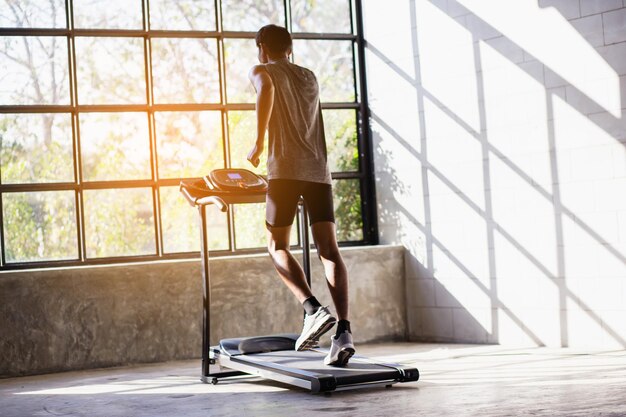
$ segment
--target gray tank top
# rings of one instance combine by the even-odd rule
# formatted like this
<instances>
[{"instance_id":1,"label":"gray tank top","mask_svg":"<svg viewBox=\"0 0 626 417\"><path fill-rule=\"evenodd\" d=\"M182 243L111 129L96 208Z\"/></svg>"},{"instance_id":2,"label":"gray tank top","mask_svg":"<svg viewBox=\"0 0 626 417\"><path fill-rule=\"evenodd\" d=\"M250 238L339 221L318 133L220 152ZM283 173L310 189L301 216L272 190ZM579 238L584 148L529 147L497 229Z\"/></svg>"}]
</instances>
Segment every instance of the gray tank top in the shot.
<instances>
[{"instance_id":1,"label":"gray tank top","mask_svg":"<svg viewBox=\"0 0 626 417\"><path fill-rule=\"evenodd\" d=\"M331 184L331 175L328 167L326 146L317 79L312 71L291 63L286 59L268 62L265 67L274 84L274 102L268 130L269 139L268 148L268 179L291 179Z\"/></svg>"}]
</instances>

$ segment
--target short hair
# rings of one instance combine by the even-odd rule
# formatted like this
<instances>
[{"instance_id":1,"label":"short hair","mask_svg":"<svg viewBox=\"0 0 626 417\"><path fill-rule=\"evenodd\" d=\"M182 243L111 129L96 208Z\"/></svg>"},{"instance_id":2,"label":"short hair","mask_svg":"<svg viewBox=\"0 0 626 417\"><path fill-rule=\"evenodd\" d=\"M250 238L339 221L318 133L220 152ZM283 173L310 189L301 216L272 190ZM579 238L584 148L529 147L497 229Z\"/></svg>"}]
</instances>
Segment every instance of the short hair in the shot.
<instances>
[{"instance_id":1,"label":"short hair","mask_svg":"<svg viewBox=\"0 0 626 417\"><path fill-rule=\"evenodd\" d=\"M262 43L266 45L272 54L282 54L288 51L292 46L292 37L287 29L273 24L272 24L261 27L256 34L255 39L257 47Z\"/></svg>"}]
</instances>

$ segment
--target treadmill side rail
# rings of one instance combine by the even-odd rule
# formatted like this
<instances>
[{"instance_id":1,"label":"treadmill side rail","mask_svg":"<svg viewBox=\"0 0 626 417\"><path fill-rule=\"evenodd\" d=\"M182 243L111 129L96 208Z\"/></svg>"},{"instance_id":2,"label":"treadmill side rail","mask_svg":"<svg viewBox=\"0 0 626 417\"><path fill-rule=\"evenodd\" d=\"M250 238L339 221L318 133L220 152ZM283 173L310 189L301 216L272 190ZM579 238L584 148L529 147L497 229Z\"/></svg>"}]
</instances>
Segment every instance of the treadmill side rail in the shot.
<instances>
[{"instance_id":1,"label":"treadmill side rail","mask_svg":"<svg viewBox=\"0 0 626 417\"><path fill-rule=\"evenodd\" d=\"M400 367L401 373L402 371L402 376L399 381L402 382L409 382L418 381L420 376L418 368Z\"/></svg>"},{"instance_id":2,"label":"treadmill side rail","mask_svg":"<svg viewBox=\"0 0 626 417\"><path fill-rule=\"evenodd\" d=\"M352 359L357 361L369 363L396 369L400 375L398 382L411 382L419 380L419 372L417 368L411 367L406 366L394 363L383 362L375 361L369 358L359 355L355 355Z\"/></svg>"},{"instance_id":3,"label":"treadmill side rail","mask_svg":"<svg viewBox=\"0 0 626 417\"><path fill-rule=\"evenodd\" d=\"M253 375L306 389L314 393L328 391L333 391L337 385L336 379L332 375L322 374L316 374L300 370L295 373L293 369L273 363L260 363L249 358L244 355L236 356L232 357L228 355L216 353L219 365L231 369L235 369L243 374ZM223 377L226 375L211 375L215 377Z\"/></svg>"}]
</instances>

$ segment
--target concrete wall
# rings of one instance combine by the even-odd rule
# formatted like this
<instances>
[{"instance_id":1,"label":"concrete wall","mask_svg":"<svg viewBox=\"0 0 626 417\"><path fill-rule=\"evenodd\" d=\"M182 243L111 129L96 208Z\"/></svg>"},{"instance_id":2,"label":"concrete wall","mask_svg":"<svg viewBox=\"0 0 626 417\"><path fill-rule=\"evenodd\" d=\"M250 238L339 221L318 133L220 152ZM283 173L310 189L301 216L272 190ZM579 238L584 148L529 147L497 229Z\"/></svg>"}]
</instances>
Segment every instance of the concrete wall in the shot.
<instances>
[{"instance_id":1,"label":"concrete wall","mask_svg":"<svg viewBox=\"0 0 626 417\"><path fill-rule=\"evenodd\" d=\"M201 357L201 321L202 291L200 260L181 261L0 273L0 377L32 374L66 370ZM299 333L302 325L302 309L277 276L267 255L213 259L211 263L212 278L212 343L220 338L290 332ZM379 247L349 248L342 250L349 271L352 327L357 342L405 339L406 318L403 247ZM313 289L322 303L330 304L321 263L313 258Z\"/></svg>"},{"instance_id":2,"label":"concrete wall","mask_svg":"<svg viewBox=\"0 0 626 417\"><path fill-rule=\"evenodd\" d=\"M626 348L626 85L626 3L621 0L522 0L489 2L470 0L364 0L367 73L374 139L380 235L382 243L401 244L407 248L407 291L410 337L415 340L473 342L491 342L538 345L613 348Z\"/></svg>"}]
</instances>

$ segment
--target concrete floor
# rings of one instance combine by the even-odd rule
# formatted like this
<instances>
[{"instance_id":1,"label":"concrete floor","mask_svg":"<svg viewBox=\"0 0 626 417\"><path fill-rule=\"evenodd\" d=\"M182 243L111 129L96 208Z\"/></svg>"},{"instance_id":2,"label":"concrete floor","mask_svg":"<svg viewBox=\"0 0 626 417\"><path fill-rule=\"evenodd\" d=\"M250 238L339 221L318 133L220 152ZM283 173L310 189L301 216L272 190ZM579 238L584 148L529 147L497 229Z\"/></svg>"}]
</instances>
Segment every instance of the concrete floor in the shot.
<instances>
[{"instance_id":1,"label":"concrete floor","mask_svg":"<svg viewBox=\"0 0 626 417\"><path fill-rule=\"evenodd\" d=\"M462 416L553 415L576 416L626 416L626 351L588 352L566 349L532 348L517 349L495 346L393 343L381 345L358 346L360 354L417 366L422 374L418 383L398 384L391 389L377 388L334 393L330 396L314 395L273 382L255 379L234 383L221 382L216 386L199 383L199 360L183 361L119 368L94 370L0 380L0 416L235 416L303 416L316 415L339 416L428 416L439 415Z\"/></svg>"}]
</instances>

